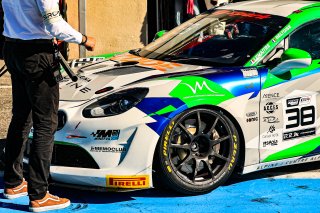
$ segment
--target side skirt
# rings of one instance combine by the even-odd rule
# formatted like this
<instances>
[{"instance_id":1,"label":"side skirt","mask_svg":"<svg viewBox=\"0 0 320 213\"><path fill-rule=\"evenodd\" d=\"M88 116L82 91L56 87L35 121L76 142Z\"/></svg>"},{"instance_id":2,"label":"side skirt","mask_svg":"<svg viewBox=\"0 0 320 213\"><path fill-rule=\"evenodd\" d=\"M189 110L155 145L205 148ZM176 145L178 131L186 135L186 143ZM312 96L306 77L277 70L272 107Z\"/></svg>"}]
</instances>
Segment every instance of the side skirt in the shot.
<instances>
[{"instance_id":1,"label":"side skirt","mask_svg":"<svg viewBox=\"0 0 320 213\"><path fill-rule=\"evenodd\" d=\"M318 155L308 156L302 156L291 158L286 159L282 160L274 161L263 163L251 165L244 167L242 174L245 174L257 171L263 170L280 167L285 166L287 166L297 164L307 163L311 162L320 161L320 154L316 154Z\"/></svg>"}]
</instances>

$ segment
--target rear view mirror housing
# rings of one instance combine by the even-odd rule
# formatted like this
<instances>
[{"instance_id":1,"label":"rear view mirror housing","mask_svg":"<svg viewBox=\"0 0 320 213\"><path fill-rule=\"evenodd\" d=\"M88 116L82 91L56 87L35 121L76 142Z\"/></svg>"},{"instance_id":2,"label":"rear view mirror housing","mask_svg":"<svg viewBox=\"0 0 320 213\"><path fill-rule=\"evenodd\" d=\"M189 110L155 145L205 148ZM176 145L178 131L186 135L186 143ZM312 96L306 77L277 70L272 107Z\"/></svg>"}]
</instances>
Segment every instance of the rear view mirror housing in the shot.
<instances>
[{"instance_id":1,"label":"rear view mirror housing","mask_svg":"<svg viewBox=\"0 0 320 213\"><path fill-rule=\"evenodd\" d=\"M311 55L307 52L303 50L294 48L289 48L282 54L281 59L281 63L279 64L274 68L270 71L273 75L282 75L289 71L293 69L304 68L308 67L312 64L312 59Z\"/></svg>"}]
</instances>

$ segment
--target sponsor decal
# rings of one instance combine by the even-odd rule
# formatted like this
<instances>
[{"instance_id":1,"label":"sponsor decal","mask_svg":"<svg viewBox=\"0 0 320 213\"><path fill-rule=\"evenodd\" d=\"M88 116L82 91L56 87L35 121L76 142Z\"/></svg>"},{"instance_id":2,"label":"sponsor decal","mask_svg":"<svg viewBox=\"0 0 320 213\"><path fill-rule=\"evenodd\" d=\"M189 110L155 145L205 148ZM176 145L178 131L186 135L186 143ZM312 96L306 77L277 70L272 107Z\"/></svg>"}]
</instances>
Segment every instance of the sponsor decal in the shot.
<instances>
[{"instance_id":1,"label":"sponsor decal","mask_svg":"<svg viewBox=\"0 0 320 213\"><path fill-rule=\"evenodd\" d=\"M80 79L89 83L90 82L93 80L88 77L81 75L77 75L79 79Z\"/></svg>"},{"instance_id":2,"label":"sponsor decal","mask_svg":"<svg viewBox=\"0 0 320 213\"><path fill-rule=\"evenodd\" d=\"M311 96L307 96L303 97L291 98L286 100L287 105L288 109L290 107L294 107L302 105L308 105L311 101Z\"/></svg>"},{"instance_id":3,"label":"sponsor decal","mask_svg":"<svg viewBox=\"0 0 320 213\"><path fill-rule=\"evenodd\" d=\"M310 129L298 130L290 132L283 133L283 140L287 140L303 137L314 135L316 135L316 128L308 128Z\"/></svg>"},{"instance_id":4,"label":"sponsor decal","mask_svg":"<svg viewBox=\"0 0 320 213\"><path fill-rule=\"evenodd\" d=\"M78 89L83 86L76 82L70 82L65 85L69 85L69 87L75 87L73 88Z\"/></svg>"},{"instance_id":5,"label":"sponsor decal","mask_svg":"<svg viewBox=\"0 0 320 213\"><path fill-rule=\"evenodd\" d=\"M46 12L42 14L43 21L47 23L53 23L61 20L62 18L60 13L59 8L56 8L50 11L46 11Z\"/></svg>"},{"instance_id":6,"label":"sponsor decal","mask_svg":"<svg viewBox=\"0 0 320 213\"><path fill-rule=\"evenodd\" d=\"M272 114L273 113L277 110L278 110L278 105L272 102L268 102L264 107L264 111L268 113L268 114Z\"/></svg>"},{"instance_id":7,"label":"sponsor decal","mask_svg":"<svg viewBox=\"0 0 320 213\"><path fill-rule=\"evenodd\" d=\"M94 138L94 140L117 140L119 139L120 131L121 130L98 130L95 132L93 132L89 135L92 135Z\"/></svg>"},{"instance_id":8,"label":"sponsor decal","mask_svg":"<svg viewBox=\"0 0 320 213\"><path fill-rule=\"evenodd\" d=\"M164 136L163 148L162 146L163 151L162 152L165 157L169 156L168 155L167 152L168 154L168 145L171 132L175 123L173 122L175 121L172 121L167 128ZM172 171L170 164L167 159L167 157L165 161L166 167L169 173L173 172Z\"/></svg>"},{"instance_id":9,"label":"sponsor decal","mask_svg":"<svg viewBox=\"0 0 320 213\"><path fill-rule=\"evenodd\" d=\"M276 42L286 33L292 28L291 25L289 25L285 27L274 37L275 38L271 40L275 43Z\"/></svg>"},{"instance_id":10,"label":"sponsor decal","mask_svg":"<svg viewBox=\"0 0 320 213\"><path fill-rule=\"evenodd\" d=\"M270 123L279 123L279 119L274 116L269 116L267 117L263 117L263 122Z\"/></svg>"},{"instance_id":11,"label":"sponsor decal","mask_svg":"<svg viewBox=\"0 0 320 213\"><path fill-rule=\"evenodd\" d=\"M72 68L77 68L85 65L88 64L95 62L104 60L106 58L102 57L91 57L89 58L82 58L74 60L71 61L70 66Z\"/></svg>"},{"instance_id":12,"label":"sponsor decal","mask_svg":"<svg viewBox=\"0 0 320 213\"><path fill-rule=\"evenodd\" d=\"M257 112L256 111L254 112L250 112L246 113L247 118L248 117L252 117L257 116Z\"/></svg>"},{"instance_id":13,"label":"sponsor decal","mask_svg":"<svg viewBox=\"0 0 320 213\"><path fill-rule=\"evenodd\" d=\"M274 125L271 125L269 128L269 129L267 133L273 133L276 129Z\"/></svg>"},{"instance_id":14,"label":"sponsor decal","mask_svg":"<svg viewBox=\"0 0 320 213\"><path fill-rule=\"evenodd\" d=\"M258 76L258 70L255 68L248 68L244 69L241 69L242 73L243 73L243 77L246 78L254 77Z\"/></svg>"},{"instance_id":15,"label":"sponsor decal","mask_svg":"<svg viewBox=\"0 0 320 213\"><path fill-rule=\"evenodd\" d=\"M87 87L83 87L85 88L81 88L79 91L83 93L86 93L91 91L91 89Z\"/></svg>"},{"instance_id":16,"label":"sponsor decal","mask_svg":"<svg viewBox=\"0 0 320 213\"><path fill-rule=\"evenodd\" d=\"M279 133L276 132L276 128L275 125L271 125L268 130L266 135L262 135L261 138L265 139L272 138L278 138L279 134Z\"/></svg>"},{"instance_id":17,"label":"sponsor decal","mask_svg":"<svg viewBox=\"0 0 320 213\"><path fill-rule=\"evenodd\" d=\"M90 151L93 152L107 152L118 153L127 152L127 148L123 147L101 147L91 146L91 147Z\"/></svg>"},{"instance_id":18,"label":"sponsor decal","mask_svg":"<svg viewBox=\"0 0 320 213\"><path fill-rule=\"evenodd\" d=\"M300 158L292 160L284 160L280 162L276 162L264 163L256 168L258 169L256 170L261 170L266 169L279 167L291 165L302 163L312 162L315 161L319 161L320 159L320 155L318 156L314 156L302 158Z\"/></svg>"},{"instance_id":19,"label":"sponsor decal","mask_svg":"<svg viewBox=\"0 0 320 213\"><path fill-rule=\"evenodd\" d=\"M214 94L213 96L224 96L223 94L219 94L210 88L204 80L202 83L199 83L198 80L194 86L193 86L189 84L185 83L181 83L182 85L186 85L192 92L195 95L199 93L201 91L209 91L209 93L213 93L211 94L206 94L203 96L212 96L212 94Z\"/></svg>"},{"instance_id":20,"label":"sponsor decal","mask_svg":"<svg viewBox=\"0 0 320 213\"><path fill-rule=\"evenodd\" d=\"M107 180L106 187L113 188L126 188L130 189L139 188L149 188L150 184L149 183L149 176L147 175L139 175L135 176L107 176L106 178Z\"/></svg>"},{"instance_id":21,"label":"sponsor decal","mask_svg":"<svg viewBox=\"0 0 320 213\"><path fill-rule=\"evenodd\" d=\"M272 93L268 94L263 94L263 97L261 98L265 99L280 98L280 97L279 93Z\"/></svg>"},{"instance_id":22,"label":"sponsor decal","mask_svg":"<svg viewBox=\"0 0 320 213\"><path fill-rule=\"evenodd\" d=\"M270 45L268 44L266 44L254 57L251 61L252 65L257 61L259 61L269 49L270 47Z\"/></svg>"},{"instance_id":23,"label":"sponsor decal","mask_svg":"<svg viewBox=\"0 0 320 213\"><path fill-rule=\"evenodd\" d=\"M279 137L279 133L267 133L266 135L262 135L261 137L262 139L277 138Z\"/></svg>"},{"instance_id":24,"label":"sponsor decal","mask_svg":"<svg viewBox=\"0 0 320 213\"><path fill-rule=\"evenodd\" d=\"M68 86L73 88L77 90L78 88L80 92L85 93L90 92L91 90L91 89L87 87L82 87L84 86L80 84L77 82L73 82L71 81L65 84L68 85ZM85 81L91 80L87 78ZM68 81L70 80L69 78ZM63 81L65 81L64 79Z\"/></svg>"},{"instance_id":25,"label":"sponsor decal","mask_svg":"<svg viewBox=\"0 0 320 213\"><path fill-rule=\"evenodd\" d=\"M229 171L233 168L236 163L236 157L238 149L237 140L238 142L236 135L233 135L233 150L231 154L231 160L229 165L228 168Z\"/></svg>"},{"instance_id":26,"label":"sponsor decal","mask_svg":"<svg viewBox=\"0 0 320 213\"><path fill-rule=\"evenodd\" d=\"M291 98L293 99L288 99L286 100L287 104L288 109L289 107L293 107L298 106L300 102L300 98Z\"/></svg>"},{"instance_id":27,"label":"sponsor decal","mask_svg":"<svg viewBox=\"0 0 320 213\"><path fill-rule=\"evenodd\" d=\"M274 139L275 140L271 140L263 142L263 147L272 146L277 146L278 144L278 140Z\"/></svg>"},{"instance_id":28,"label":"sponsor decal","mask_svg":"<svg viewBox=\"0 0 320 213\"><path fill-rule=\"evenodd\" d=\"M168 155L167 156L168 149L169 137L170 139L170 134L175 123L173 122L171 122L167 128L164 138L163 149L163 155L167 157Z\"/></svg>"},{"instance_id":29,"label":"sponsor decal","mask_svg":"<svg viewBox=\"0 0 320 213\"><path fill-rule=\"evenodd\" d=\"M311 96L306 96L308 97L301 97L300 101L300 105L308 105L311 101Z\"/></svg>"},{"instance_id":30,"label":"sponsor decal","mask_svg":"<svg viewBox=\"0 0 320 213\"><path fill-rule=\"evenodd\" d=\"M258 117L251 117L246 119L247 123L254 122L258 121L259 120Z\"/></svg>"}]
</instances>

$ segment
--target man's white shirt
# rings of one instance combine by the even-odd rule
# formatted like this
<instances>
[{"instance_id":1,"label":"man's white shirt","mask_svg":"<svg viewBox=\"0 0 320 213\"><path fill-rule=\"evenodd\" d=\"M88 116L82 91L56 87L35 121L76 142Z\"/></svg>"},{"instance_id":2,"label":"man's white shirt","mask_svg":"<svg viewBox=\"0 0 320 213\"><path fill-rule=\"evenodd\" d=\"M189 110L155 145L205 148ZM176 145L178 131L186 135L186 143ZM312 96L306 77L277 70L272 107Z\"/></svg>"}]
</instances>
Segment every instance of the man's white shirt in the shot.
<instances>
[{"instance_id":1,"label":"man's white shirt","mask_svg":"<svg viewBox=\"0 0 320 213\"><path fill-rule=\"evenodd\" d=\"M63 40L67 42L77 43L81 43L82 39L82 34L77 31L70 26L62 17L59 10L59 0L2 0L2 4L4 12L4 18L5 22L3 35L10 38L20 39L24 40L41 39L51 39L54 37L58 39Z\"/></svg>"}]
</instances>

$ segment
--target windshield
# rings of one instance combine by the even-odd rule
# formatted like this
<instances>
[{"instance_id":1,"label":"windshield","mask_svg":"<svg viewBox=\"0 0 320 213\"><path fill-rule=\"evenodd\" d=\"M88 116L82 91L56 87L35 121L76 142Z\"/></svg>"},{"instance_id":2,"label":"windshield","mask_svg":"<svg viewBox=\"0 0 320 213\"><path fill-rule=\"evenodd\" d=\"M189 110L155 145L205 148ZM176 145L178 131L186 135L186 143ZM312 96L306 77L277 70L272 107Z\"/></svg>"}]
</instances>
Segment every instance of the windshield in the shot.
<instances>
[{"instance_id":1,"label":"windshield","mask_svg":"<svg viewBox=\"0 0 320 213\"><path fill-rule=\"evenodd\" d=\"M289 22L288 18L266 14L262 14L242 11L222 10L209 11L190 20L170 31L160 38L143 48L138 54L142 57L153 59L169 61L175 61L180 63L215 66L242 66L268 41L273 37Z\"/></svg>"}]
</instances>

